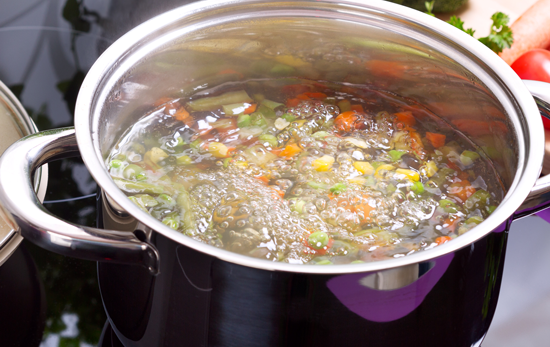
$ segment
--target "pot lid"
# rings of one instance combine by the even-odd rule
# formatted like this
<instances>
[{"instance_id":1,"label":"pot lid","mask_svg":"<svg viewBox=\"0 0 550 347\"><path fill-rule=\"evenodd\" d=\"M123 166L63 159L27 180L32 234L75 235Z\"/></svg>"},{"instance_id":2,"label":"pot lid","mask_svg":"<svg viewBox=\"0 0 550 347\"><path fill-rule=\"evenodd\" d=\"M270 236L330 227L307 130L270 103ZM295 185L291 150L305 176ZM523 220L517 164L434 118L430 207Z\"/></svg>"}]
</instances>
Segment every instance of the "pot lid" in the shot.
<instances>
[{"instance_id":1,"label":"pot lid","mask_svg":"<svg viewBox=\"0 0 550 347\"><path fill-rule=\"evenodd\" d=\"M23 137L38 132L36 126L14 94L10 91L6 85L0 81L0 155L13 143ZM15 250L21 242L24 239L10 227L4 220L0 218L0 265L4 263ZM37 170L35 177L35 191L42 202L46 192L48 171L46 165Z\"/></svg>"}]
</instances>

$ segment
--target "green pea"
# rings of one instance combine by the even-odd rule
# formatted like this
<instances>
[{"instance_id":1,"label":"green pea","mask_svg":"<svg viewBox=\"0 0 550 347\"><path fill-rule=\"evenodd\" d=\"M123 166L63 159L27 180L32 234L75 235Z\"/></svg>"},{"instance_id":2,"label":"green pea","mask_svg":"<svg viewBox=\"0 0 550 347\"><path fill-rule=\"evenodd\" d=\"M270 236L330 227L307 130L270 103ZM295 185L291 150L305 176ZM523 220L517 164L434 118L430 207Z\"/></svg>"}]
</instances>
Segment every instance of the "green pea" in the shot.
<instances>
[{"instance_id":1,"label":"green pea","mask_svg":"<svg viewBox=\"0 0 550 347\"><path fill-rule=\"evenodd\" d=\"M313 233L309 235L308 240L308 245L313 248L317 250L320 250L327 246L330 238L329 237L327 233L320 231Z\"/></svg>"},{"instance_id":2,"label":"green pea","mask_svg":"<svg viewBox=\"0 0 550 347\"><path fill-rule=\"evenodd\" d=\"M137 174L135 178L136 178L137 181L143 181L147 180L147 176L145 172L140 172L142 173Z\"/></svg>"},{"instance_id":3,"label":"green pea","mask_svg":"<svg viewBox=\"0 0 550 347\"><path fill-rule=\"evenodd\" d=\"M111 161L110 166L112 168L119 168L122 166L123 162L120 160L119 160L116 159Z\"/></svg>"},{"instance_id":4,"label":"green pea","mask_svg":"<svg viewBox=\"0 0 550 347\"><path fill-rule=\"evenodd\" d=\"M141 167L137 165L133 164L128 164L130 165L126 166L123 172L123 177L127 179L136 179L136 175L137 176L142 173L143 173L144 169Z\"/></svg>"}]
</instances>

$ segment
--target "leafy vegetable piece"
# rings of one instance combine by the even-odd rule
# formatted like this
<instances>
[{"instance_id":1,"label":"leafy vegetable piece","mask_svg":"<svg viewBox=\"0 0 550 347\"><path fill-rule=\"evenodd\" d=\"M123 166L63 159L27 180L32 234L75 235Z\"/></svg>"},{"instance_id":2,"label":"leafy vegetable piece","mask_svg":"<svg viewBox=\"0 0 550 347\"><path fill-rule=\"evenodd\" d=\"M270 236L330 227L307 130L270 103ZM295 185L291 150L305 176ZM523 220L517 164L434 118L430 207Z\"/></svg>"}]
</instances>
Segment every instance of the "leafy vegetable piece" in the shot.
<instances>
[{"instance_id":1,"label":"leafy vegetable piece","mask_svg":"<svg viewBox=\"0 0 550 347\"><path fill-rule=\"evenodd\" d=\"M469 29L464 28L464 21L463 21L458 17L455 15L454 15L450 17L450 19L446 22L457 28L465 32L471 36L473 36L475 32L476 31L471 28L467 28Z\"/></svg>"},{"instance_id":2,"label":"leafy vegetable piece","mask_svg":"<svg viewBox=\"0 0 550 347\"><path fill-rule=\"evenodd\" d=\"M274 110L267 106L262 103L258 109L258 112L262 114L265 117L270 118L274 118L276 117L276 113Z\"/></svg>"},{"instance_id":3,"label":"leafy vegetable piece","mask_svg":"<svg viewBox=\"0 0 550 347\"><path fill-rule=\"evenodd\" d=\"M345 184L341 183L337 183L331 187L330 190L331 192L335 194L339 194L343 192L347 189L347 186Z\"/></svg>"},{"instance_id":4,"label":"leafy vegetable piece","mask_svg":"<svg viewBox=\"0 0 550 347\"><path fill-rule=\"evenodd\" d=\"M501 12L496 12L491 18L493 21L490 32L489 36L478 39L480 41L496 53L500 53L506 48L510 48L513 42L513 38L511 28L507 25L509 22L509 17L505 14Z\"/></svg>"},{"instance_id":5,"label":"leafy vegetable piece","mask_svg":"<svg viewBox=\"0 0 550 347\"><path fill-rule=\"evenodd\" d=\"M491 18L493 22L491 26L490 34L488 36L480 38L478 40L496 53L500 53L506 48L510 48L513 42L513 34L510 27L508 26L509 20L509 16L501 12L495 12ZM453 16L446 22L465 32L471 36L473 36L475 32L472 28L464 28L464 23L460 18Z\"/></svg>"}]
</instances>

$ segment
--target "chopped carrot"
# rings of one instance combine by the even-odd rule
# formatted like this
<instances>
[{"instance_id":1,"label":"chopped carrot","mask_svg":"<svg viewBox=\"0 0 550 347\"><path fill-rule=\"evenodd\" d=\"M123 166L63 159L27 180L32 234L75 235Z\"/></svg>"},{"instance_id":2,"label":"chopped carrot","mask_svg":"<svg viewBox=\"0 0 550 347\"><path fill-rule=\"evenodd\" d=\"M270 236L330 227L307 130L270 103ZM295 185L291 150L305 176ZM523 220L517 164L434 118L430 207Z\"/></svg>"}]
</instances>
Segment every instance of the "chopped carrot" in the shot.
<instances>
[{"instance_id":1,"label":"chopped carrot","mask_svg":"<svg viewBox=\"0 0 550 347\"><path fill-rule=\"evenodd\" d=\"M274 199L279 199L284 198L285 192L280 189L279 189L275 186L270 186L273 192L272 197Z\"/></svg>"},{"instance_id":2,"label":"chopped carrot","mask_svg":"<svg viewBox=\"0 0 550 347\"><path fill-rule=\"evenodd\" d=\"M341 131L348 132L352 131L355 127L355 123L358 119L359 118L356 111L349 111L341 113L337 116L334 123L337 129Z\"/></svg>"},{"instance_id":3,"label":"chopped carrot","mask_svg":"<svg viewBox=\"0 0 550 347\"><path fill-rule=\"evenodd\" d=\"M302 93L304 94L300 94L296 96L297 99L304 100L311 100L311 98L310 97L305 94L307 93Z\"/></svg>"},{"instance_id":4,"label":"chopped carrot","mask_svg":"<svg viewBox=\"0 0 550 347\"><path fill-rule=\"evenodd\" d=\"M306 92L302 94L312 99L324 99L328 96L324 93L318 92Z\"/></svg>"},{"instance_id":5,"label":"chopped carrot","mask_svg":"<svg viewBox=\"0 0 550 347\"><path fill-rule=\"evenodd\" d=\"M351 105L351 110L354 111L361 113L364 113L364 110L362 105L358 104L354 105Z\"/></svg>"},{"instance_id":6,"label":"chopped carrot","mask_svg":"<svg viewBox=\"0 0 550 347\"><path fill-rule=\"evenodd\" d=\"M440 245L452 240L452 238L448 236L440 236L435 239L435 242L439 245Z\"/></svg>"},{"instance_id":7,"label":"chopped carrot","mask_svg":"<svg viewBox=\"0 0 550 347\"><path fill-rule=\"evenodd\" d=\"M445 144L446 136L442 134L436 133L426 132L426 137L430 142L433 146L434 148L438 148L444 146Z\"/></svg>"},{"instance_id":8,"label":"chopped carrot","mask_svg":"<svg viewBox=\"0 0 550 347\"><path fill-rule=\"evenodd\" d=\"M180 107L173 116L176 119L180 121L185 122L190 116L189 112L183 107Z\"/></svg>"},{"instance_id":9,"label":"chopped carrot","mask_svg":"<svg viewBox=\"0 0 550 347\"><path fill-rule=\"evenodd\" d=\"M269 179L267 177L263 176L258 176L260 177L254 177L257 179L261 181L267 185L269 183Z\"/></svg>"},{"instance_id":10,"label":"chopped carrot","mask_svg":"<svg viewBox=\"0 0 550 347\"><path fill-rule=\"evenodd\" d=\"M295 144L289 144L281 151L280 156L289 157L291 157L297 154L303 150L297 145Z\"/></svg>"},{"instance_id":11,"label":"chopped carrot","mask_svg":"<svg viewBox=\"0 0 550 347\"><path fill-rule=\"evenodd\" d=\"M278 156L281 156L281 151L282 153L283 149L278 148L280 149L272 149L270 152Z\"/></svg>"},{"instance_id":12,"label":"chopped carrot","mask_svg":"<svg viewBox=\"0 0 550 347\"><path fill-rule=\"evenodd\" d=\"M397 118L398 122L402 123L409 126L413 126L416 124L416 120L415 118L410 111L406 111L402 112L394 113Z\"/></svg>"},{"instance_id":13,"label":"chopped carrot","mask_svg":"<svg viewBox=\"0 0 550 347\"><path fill-rule=\"evenodd\" d=\"M461 180L460 182L456 182L450 185L448 189L449 194L453 195L461 199L462 201L463 202L476 192L476 189L472 186L471 185L470 181L466 180Z\"/></svg>"},{"instance_id":14,"label":"chopped carrot","mask_svg":"<svg viewBox=\"0 0 550 347\"><path fill-rule=\"evenodd\" d=\"M401 62L396 61L378 60L369 60L364 64L367 69L370 70L370 73L377 77L394 78L401 78L408 67Z\"/></svg>"},{"instance_id":15,"label":"chopped carrot","mask_svg":"<svg viewBox=\"0 0 550 347\"><path fill-rule=\"evenodd\" d=\"M294 107L298 105L302 100L301 100L297 98L292 98L287 100L286 105L288 107Z\"/></svg>"},{"instance_id":16,"label":"chopped carrot","mask_svg":"<svg viewBox=\"0 0 550 347\"><path fill-rule=\"evenodd\" d=\"M257 105L258 104L251 104L250 106L245 109L243 113L246 114L250 114L256 111Z\"/></svg>"}]
</instances>

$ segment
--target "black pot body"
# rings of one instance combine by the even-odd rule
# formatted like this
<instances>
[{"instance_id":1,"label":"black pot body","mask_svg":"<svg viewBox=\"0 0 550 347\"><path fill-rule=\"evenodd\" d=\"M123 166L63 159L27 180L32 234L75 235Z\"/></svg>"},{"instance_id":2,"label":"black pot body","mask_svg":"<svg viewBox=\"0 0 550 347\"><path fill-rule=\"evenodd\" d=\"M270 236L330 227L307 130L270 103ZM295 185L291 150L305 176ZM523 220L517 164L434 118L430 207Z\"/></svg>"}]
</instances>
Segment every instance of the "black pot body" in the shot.
<instances>
[{"instance_id":1,"label":"black pot body","mask_svg":"<svg viewBox=\"0 0 550 347\"><path fill-rule=\"evenodd\" d=\"M143 267L136 266L99 263L98 267L100 288L106 311L113 329L124 346L148 347L157 346L208 346L239 347L298 346L479 346L488 329L495 310L501 281L507 236L507 226L502 226L502 230L494 231L469 246L436 259L402 268L371 273L316 275L262 270L229 263L175 242L153 231L148 239L159 250L161 257L161 273L156 277L151 276Z\"/></svg>"}]
</instances>

